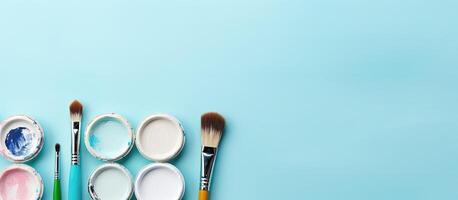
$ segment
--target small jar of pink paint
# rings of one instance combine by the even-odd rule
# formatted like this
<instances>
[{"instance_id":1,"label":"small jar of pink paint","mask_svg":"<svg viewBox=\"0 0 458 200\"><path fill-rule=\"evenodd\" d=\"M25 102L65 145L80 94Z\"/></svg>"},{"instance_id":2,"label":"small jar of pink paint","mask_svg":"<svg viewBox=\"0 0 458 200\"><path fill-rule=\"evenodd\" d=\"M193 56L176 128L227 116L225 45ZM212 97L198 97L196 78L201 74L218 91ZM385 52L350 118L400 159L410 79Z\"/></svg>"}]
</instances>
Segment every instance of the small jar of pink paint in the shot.
<instances>
[{"instance_id":1,"label":"small jar of pink paint","mask_svg":"<svg viewBox=\"0 0 458 200\"><path fill-rule=\"evenodd\" d=\"M0 174L0 200L36 200L42 198L43 190L43 183L41 177L36 170L31 167L27 165L21 164L15 164L3 170Z\"/></svg>"}]
</instances>

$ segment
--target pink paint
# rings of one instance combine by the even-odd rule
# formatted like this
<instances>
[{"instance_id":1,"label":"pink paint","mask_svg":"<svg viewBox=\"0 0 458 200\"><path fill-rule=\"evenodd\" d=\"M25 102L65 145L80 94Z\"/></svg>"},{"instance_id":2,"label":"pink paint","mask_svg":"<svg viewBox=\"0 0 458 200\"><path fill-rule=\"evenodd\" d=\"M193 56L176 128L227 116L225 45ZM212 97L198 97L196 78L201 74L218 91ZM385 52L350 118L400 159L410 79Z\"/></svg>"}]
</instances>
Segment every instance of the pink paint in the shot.
<instances>
[{"instance_id":1,"label":"pink paint","mask_svg":"<svg viewBox=\"0 0 458 200\"><path fill-rule=\"evenodd\" d=\"M8 169L1 174L0 179L0 199L5 200L27 200L36 199L36 192L39 187L37 184L36 179L33 173L27 170L20 167L12 168Z\"/></svg>"}]
</instances>

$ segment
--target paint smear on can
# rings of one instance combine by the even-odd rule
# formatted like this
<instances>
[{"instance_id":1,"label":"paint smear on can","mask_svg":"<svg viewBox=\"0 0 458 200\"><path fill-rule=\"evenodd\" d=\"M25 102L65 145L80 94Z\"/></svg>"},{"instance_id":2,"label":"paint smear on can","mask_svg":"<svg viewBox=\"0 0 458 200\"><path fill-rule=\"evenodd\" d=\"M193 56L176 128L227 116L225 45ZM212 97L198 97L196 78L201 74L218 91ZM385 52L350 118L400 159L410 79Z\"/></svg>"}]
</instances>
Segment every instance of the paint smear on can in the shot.
<instances>
[{"instance_id":1,"label":"paint smear on can","mask_svg":"<svg viewBox=\"0 0 458 200\"><path fill-rule=\"evenodd\" d=\"M10 168L3 172L0 178L0 196L2 200L28 200L37 199L37 193L39 194L41 187L38 185L41 183L37 183L35 175L33 173L22 168Z\"/></svg>"}]
</instances>

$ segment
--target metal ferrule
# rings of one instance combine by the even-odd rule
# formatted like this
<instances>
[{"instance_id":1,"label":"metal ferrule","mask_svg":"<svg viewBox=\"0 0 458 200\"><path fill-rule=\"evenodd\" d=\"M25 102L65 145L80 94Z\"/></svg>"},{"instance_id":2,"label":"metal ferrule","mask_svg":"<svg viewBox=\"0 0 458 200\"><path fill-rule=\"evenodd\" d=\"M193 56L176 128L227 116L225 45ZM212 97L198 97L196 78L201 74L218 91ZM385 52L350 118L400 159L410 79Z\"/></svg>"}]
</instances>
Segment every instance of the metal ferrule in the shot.
<instances>
[{"instance_id":1,"label":"metal ferrule","mask_svg":"<svg viewBox=\"0 0 458 200\"><path fill-rule=\"evenodd\" d=\"M56 150L55 157L55 166L54 177L57 181L59 179L60 165L59 158L60 156L58 152Z\"/></svg>"},{"instance_id":2,"label":"metal ferrule","mask_svg":"<svg viewBox=\"0 0 458 200\"><path fill-rule=\"evenodd\" d=\"M210 184L213 170L217 154L217 148L203 146L202 148L201 159L201 171L200 186L200 190L205 190L209 191L210 189Z\"/></svg>"},{"instance_id":3,"label":"metal ferrule","mask_svg":"<svg viewBox=\"0 0 458 200\"><path fill-rule=\"evenodd\" d=\"M72 124L72 135L71 154L71 161L72 165L78 165L79 163L79 159L80 141L80 133L81 123L77 121L73 121Z\"/></svg>"}]
</instances>

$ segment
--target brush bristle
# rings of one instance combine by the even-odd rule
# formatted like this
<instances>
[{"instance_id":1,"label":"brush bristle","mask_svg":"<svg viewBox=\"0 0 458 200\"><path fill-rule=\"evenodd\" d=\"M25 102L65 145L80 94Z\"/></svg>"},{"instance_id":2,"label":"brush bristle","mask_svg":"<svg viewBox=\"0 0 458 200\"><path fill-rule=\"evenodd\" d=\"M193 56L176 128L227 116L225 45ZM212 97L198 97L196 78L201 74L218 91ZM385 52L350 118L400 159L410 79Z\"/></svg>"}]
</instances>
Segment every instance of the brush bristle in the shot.
<instances>
[{"instance_id":1,"label":"brush bristle","mask_svg":"<svg viewBox=\"0 0 458 200\"><path fill-rule=\"evenodd\" d=\"M60 145L61 144L57 143L55 145L55 150L56 152L60 152Z\"/></svg>"},{"instance_id":2,"label":"brush bristle","mask_svg":"<svg viewBox=\"0 0 458 200\"><path fill-rule=\"evenodd\" d=\"M70 114L73 121L80 121L81 119L83 107L81 103L77 100L75 100L71 103L70 108Z\"/></svg>"},{"instance_id":3,"label":"brush bristle","mask_svg":"<svg viewBox=\"0 0 458 200\"><path fill-rule=\"evenodd\" d=\"M202 139L202 145L204 146L218 148L218 146L222 137L224 128L225 126L225 121L223 117L219 114L215 112L210 112L202 115L201 119Z\"/></svg>"}]
</instances>

